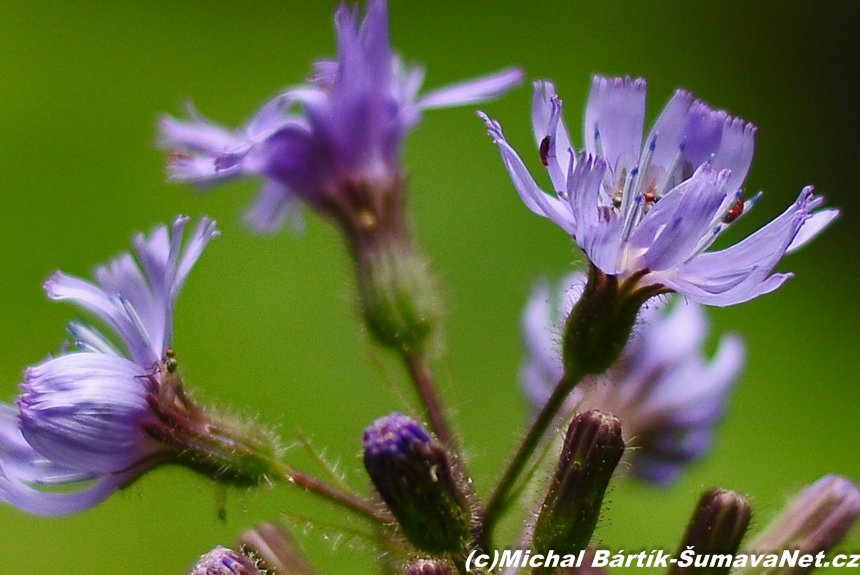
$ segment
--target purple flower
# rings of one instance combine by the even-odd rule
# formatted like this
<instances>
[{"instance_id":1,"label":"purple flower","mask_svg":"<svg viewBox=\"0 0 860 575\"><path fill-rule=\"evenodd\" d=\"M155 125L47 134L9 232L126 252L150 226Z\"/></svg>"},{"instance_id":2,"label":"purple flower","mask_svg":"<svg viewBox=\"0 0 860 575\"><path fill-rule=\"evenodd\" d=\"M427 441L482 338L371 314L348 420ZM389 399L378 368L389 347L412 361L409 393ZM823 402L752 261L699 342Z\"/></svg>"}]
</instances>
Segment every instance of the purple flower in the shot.
<instances>
[{"instance_id":1,"label":"purple flower","mask_svg":"<svg viewBox=\"0 0 860 575\"><path fill-rule=\"evenodd\" d=\"M546 166L555 194L547 194L540 189L513 148L505 140L499 123L482 114L519 194L531 211L548 218L571 234L592 264L608 275L636 281L639 287L661 286L708 305L727 306L746 301L778 288L792 274L771 274L780 257L810 241L838 215L837 209L814 211L823 202L806 186L792 206L762 229L727 249L705 252L722 232L753 207L760 194L745 200L741 186L752 161L755 126L712 109L679 89L656 121L643 146L643 126L645 111L645 81L594 77L585 116L585 150L577 155L561 118L562 104L550 82L536 82L532 113L533 125L542 163Z\"/></svg>"},{"instance_id":2,"label":"purple flower","mask_svg":"<svg viewBox=\"0 0 860 575\"><path fill-rule=\"evenodd\" d=\"M708 361L702 350L708 331L708 322L701 306L676 299L671 305L651 305L641 310L638 323L618 362L605 374L588 378L576 387L566 403L566 412L596 409L610 412L621 420L624 435L632 449L632 473L647 481L664 484L675 479L687 463L702 457L710 447L715 425L723 415L728 395L741 370L744 352L740 338L734 335L722 336L714 357ZM586 278L582 273L573 273L560 284L570 290L555 300L546 284L537 284L522 316L528 356L521 370L521 382L529 401L538 409L546 402L562 376L563 368L557 340L566 317L580 296Z\"/></svg>"},{"instance_id":3,"label":"purple flower","mask_svg":"<svg viewBox=\"0 0 860 575\"><path fill-rule=\"evenodd\" d=\"M360 24L358 11L341 6L335 16L339 60L316 62L317 74L305 85L291 89L272 100L242 129L234 133L209 122L191 110L191 121L162 118L160 146L177 150L169 168L172 179L192 182L200 186L251 175L263 175L267 181L245 220L259 231L275 231L292 214L299 198L328 216L342 211L358 188L391 186L401 179L399 163L404 135L419 121L422 110L481 102L494 98L522 81L521 71L513 69L454 85L419 96L424 71L418 66L404 66L389 46L387 5L384 0L370 0L365 18Z\"/></svg>"},{"instance_id":4,"label":"purple flower","mask_svg":"<svg viewBox=\"0 0 860 575\"><path fill-rule=\"evenodd\" d=\"M44 284L49 299L68 300L100 320L112 332L109 338L93 327L76 321L69 326L80 352L65 353L27 369L17 409L0 403L0 499L25 511L42 515L63 515L89 509L154 465L163 462L170 448L147 433L144 427L158 423L152 402L156 388L175 370L171 341L174 305L184 282L209 240L217 234L213 220L202 218L188 241L183 244L183 233L189 218L176 218L171 231L163 225L146 237L140 233L135 239L136 259L126 252L96 270L94 283L57 272ZM58 485L72 487L61 491L44 489Z\"/></svg>"}]
</instances>

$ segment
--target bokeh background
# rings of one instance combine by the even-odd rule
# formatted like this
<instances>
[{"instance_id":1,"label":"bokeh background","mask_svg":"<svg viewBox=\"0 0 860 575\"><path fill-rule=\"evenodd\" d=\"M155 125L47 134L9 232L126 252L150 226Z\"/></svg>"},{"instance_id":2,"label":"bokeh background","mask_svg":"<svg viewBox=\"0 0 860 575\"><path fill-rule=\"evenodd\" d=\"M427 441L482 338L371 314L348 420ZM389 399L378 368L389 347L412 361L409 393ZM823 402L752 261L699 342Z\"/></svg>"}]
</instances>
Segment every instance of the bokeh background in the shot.
<instances>
[{"instance_id":1,"label":"bokeh background","mask_svg":"<svg viewBox=\"0 0 860 575\"><path fill-rule=\"evenodd\" d=\"M179 114L191 98L203 113L230 126L244 122L267 98L308 75L313 58L334 53L333 2L175 0L131 3L4 0L0 5L0 350L0 399L13 402L23 369L58 349L74 309L45 300L40 284L56 268L82 276L128 246L131 235L182 213L216 217L223 233L204 254L179 300L175 344L187 382L204 401L246 412L277 428L290 446L301 428L358 489L366 488L359 457L363 427L390 410L410 410L411 392L401 367L369 341L356 322L349 264L335 230L309 212L305 234L252 235L239 222L257 183L235 183L198 196L185 186L165 183L165 155L154 148L156 118L163 112ZM715 333L736 330L748 344L748 364L711 456L671 489L653 489L627 481L616 481L596 535L602 546L629 551L657 548L674 550L699 491L720 485L747 493L755 509L754 525L763 526L795 490L832 471L860 480L858 294L858 72L860 5L855 2L778 3L762 1L722 3L647 2L394 1L390 7L393 43L408 60L425 63L429 88L519 63L530 78L551 78L565 101L568 126L577 134L591 74L629 74L649 79L649 121L679 86L758 125L757 153L746 187L766 190L765 198L732 236L736 240L780 213L809 182L844 212L837 224L810 246L779 265L798 276L776 293L734 308L710 310ZM408 141L405 153L415 234L442 280L447 300L446 344L437 364L442 390L467 450L479 492L486 494L528 417L515 377L522 354L518 320L532 281L538 277L560 278L579 258L561 230L523 208L473 108L430 112ZM217 544L231 544L242 528L289 513L309 554L324 574L372 573L379 552L333 527L301 523L305 515L338 522L340 514L293 489L221 492L190 471L159 468L94 510L68 518L37 518L0 505L0 569L5 573L184 574L199 555ZM502 121L509 139L538 167L529 124L530 86L483 108ZM314 470L302 448L292 448L289 460ZM839 546L860 553L860 529Z\"/></svg>"}]
</instances>

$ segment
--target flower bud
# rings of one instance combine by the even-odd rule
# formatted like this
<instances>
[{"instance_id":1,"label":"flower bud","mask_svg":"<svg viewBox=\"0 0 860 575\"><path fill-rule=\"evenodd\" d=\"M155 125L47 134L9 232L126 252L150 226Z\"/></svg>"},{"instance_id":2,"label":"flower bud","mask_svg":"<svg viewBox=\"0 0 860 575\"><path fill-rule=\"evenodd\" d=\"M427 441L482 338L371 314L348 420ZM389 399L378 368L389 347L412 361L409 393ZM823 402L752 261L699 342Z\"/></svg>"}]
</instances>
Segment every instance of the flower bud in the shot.
<instances>
[{"instance_id":1,"label":"flower bud","mask_svg":"<svg viewBox=\"0 0 860 575\"><path fill-rule=\"evenodd\" d=\"M444 449L438 444L413 420L399 413L393 413L376 421L366 429L364 436L364 463L374 486L400 525L407 539L418 549L431 553L459 553L470 538L471 511L468 501L458 483L456 474Z\"/></svg>"},{"instance_id":2,"label":"flower bud","mask_svg":"<svg viewBox=\"0 0 860 575\"><path fill-rule=\"evenodd\" d=\"M574 554L587 547L599 517L602 501L613 471L623 455L624 449L620 422L612 415L594 410L577 415L570 424L563 446L559 463L551 482L534 529L533 542L536 552L545 554L551 550L561 555Z\"/></svg>"},{"instance_id":3,"label":"flower bud","mask_svg":"<svg viewBox=\"0 0 860 575\"><path fill-rule=\"evenodd\" d=\"M706 491L700 499L683 540L679 552L692 548L698 556L727 556L729 560L711 561L705 566L695 566L679 567L677 562L670 565L669 575L723 575L728 574L732 564L731 559L738 549L749 523L751 513L749 505L745 498L735 492L719 488Z\"/></svg>"},{"instance_id":4,"label":"flower bud","mask_svg":"<svg viewBox=\"0 0 860 575\"><path fill-rule=\"evenodd\" d=\"M451 566L447 561L435 559L421 559L409 565L406 569L405 575L453 575L453 571Z\"/></svg>"},{"instance_id":5,"label":"flower bud","mask_svg":"<svg viewBox=\"0 0 860 575\"><path fill-rule=\"evenodd\" d=\"M427 263L413 252L407 242L392 238L385 238L381 244L360 251L355 254L360 304L367 328L371 335L384 346L405 351L413 351L421 347L431 332L438 317L436 281L429 272Z\"/></svg>"},{"instance_id":6,"label":"flower bud","mask_svg":"<svg viewBox=\"0 0 860 575\"><path fill-rule=\"evenodd\" d=\"M752 553L772 553L781 554L786 550L796 550L801 555L816 555L830 550L843 538L860 514L860 490L846 478L831 474L823 477L797 494L785 507L779 515L754 539L749 548ZM799 566L779 570L779 574L792 575L806 573L817 565ZM760 566L737 570L738 574L764 573L767 569Z\"/></svg>"},{"instance_id":7,"label":"flower bud","mask_svg":"<svg viewBox=\"0 0 860 575\"><path fill-rule=\"evenodd\" d=\"M240 553L222 546L218 546L201 557L190 573L190 575L262 575L254 562L244 555Z\"/></svg>"},{"instance_id":8,"label":"flower bud","mask_svg":"<svg viewBox=\"0 0 860 575\"><path fill-rule=\"evenodd\" d=\"M315 571L307 562L290 535L278 526L266 522L245 532L240 539L243 550L249 551L256 557L262 560L263 565L279 575L317 575Z\"/></svg>"},{"instance_id":9,"label":"flower bud","mask_svg":"<svg viewBox=\"0 0 860 575\"><path fill-rule=\"evenodd\" d=\"M629 278L620 283L617 276L605 274L592 264L583 294L572 310L566 321L562 340L564 373L568 379L577 380L584 375L603 373L617 361L626 345L636 321L640 307L650 297L660 292L660 287L651 286L636 289L637 277Z\"/></svg>"}]
</instances>

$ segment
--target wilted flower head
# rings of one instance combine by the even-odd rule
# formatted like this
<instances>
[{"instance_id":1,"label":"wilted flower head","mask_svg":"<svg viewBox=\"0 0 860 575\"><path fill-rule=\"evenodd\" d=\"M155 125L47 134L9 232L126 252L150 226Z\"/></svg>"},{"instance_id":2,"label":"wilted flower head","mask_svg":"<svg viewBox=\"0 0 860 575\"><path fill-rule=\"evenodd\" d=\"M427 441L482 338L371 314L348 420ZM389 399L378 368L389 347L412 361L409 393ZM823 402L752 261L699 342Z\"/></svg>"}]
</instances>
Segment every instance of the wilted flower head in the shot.
<instances>
[{"instance_id":1,"label":"wilted flower head","mask_svg":"<svg viewBox=\"0 0 860 575\"><path fill-rule=\"evenodd\" d=\"M536 82L532 113L533 126L541 161L547 168L555 194L543 193L505 137L499 124L482 114L519 194L531 211L550 219L571 235L593 264L608 276L635 281L638 287L661 286L708 305L725 306L743 302L777 289L792 274L771 274L780 257L810 241L838 215L838 210L813 211L823 202L806 186L796 201L781 216L734 246L718 251L706 252L716 238L752 207L760 195L745 200L741 186L752 161L755 128L744 121L713 109L679 89L664 109L642 145L645 110L645 80L594 78L585 115L585 151L576 153L561 117L562 104L550 82Z\"/></svg>"},{"instance_id":2,"label":"wilted flower head","mask_svg":"<svg viewBox=\"0 0 860 575\"><path fill-rule=\"evenodd\" d=\"M57 271L44 285L49 299L68 300L99 319L112 332L109 338L85 323L75 322L68 326L80 351L67 352L27 369L17 409L0 404L0 499L29 512L44 515L58 515L78 512L94 506L152 466L163 461L170 448L146 431L147 426L159 424L153 400L168 379L174 378L175 360L170 350L174 305L184 282L209 240L217 234L213 220L203 217L183 247L183 233L189 218L181 217L174 222L171 232L163 225L147 237L141 234L134 239L137 259L126 252L95 271L95 284ZM51 491L50 486L70 486L77 490Z\"/></svg>"},{"instance_id":3,"label":"wilted flower head","mask_svg":"<svg viewBox=\"0 0 860 575\"><path fill-rule=\"evenodd\" d=\"M419 96L424 71L418 66L404 66L389 45L387 8L385 0L369 0L365 19L359 23L359 13L342 4L335 15L338 50L338 61L319 60L309 85L294 87L272 100L241 130L233 133L204 119L192 110L190 122L167 117L161 120L161 146L177 150L170 167L171 177L203 186L248 175L263 175L267 181L246 219L256 230L276 231L301 199L324 214L341 219L343 211L366 210L372 217L379 206L372 202L384 202L391 188L401 185L400 157L404 135L419 121L422 110L492 100L521 81L521 71L510 70L452 86Z\"/></svg>"},{"instance_id":4,"label":"wilted flower head","mask_svg":"<svg viewBox=\"0 0 860 575\"><path fill-rule=\"evenodd\" d=\"M708 330L708 321L701 306L676 299L671 305L652 305L642 309L634 332L617 363L603 375L589 377L575 388L567 403L567 411L597 409L610 412L621 420L623 433L631 449L632 473L646 481L662 483L675 479L686 463L703 457L712 442L714 426L723 414L728 395L740 372L743 361L743 345L737 336L729 334L722 337L714 357L708 361L702 349ZM529 400L537 409L547 401L563 374L558 335L569 312L580 296L585 279L582 273L573 273L561 282L561 293L556 296L544 282L536 286L524 312L523 327L528 356L521 370L522 385Z\"/></svg>"}]
</instances>

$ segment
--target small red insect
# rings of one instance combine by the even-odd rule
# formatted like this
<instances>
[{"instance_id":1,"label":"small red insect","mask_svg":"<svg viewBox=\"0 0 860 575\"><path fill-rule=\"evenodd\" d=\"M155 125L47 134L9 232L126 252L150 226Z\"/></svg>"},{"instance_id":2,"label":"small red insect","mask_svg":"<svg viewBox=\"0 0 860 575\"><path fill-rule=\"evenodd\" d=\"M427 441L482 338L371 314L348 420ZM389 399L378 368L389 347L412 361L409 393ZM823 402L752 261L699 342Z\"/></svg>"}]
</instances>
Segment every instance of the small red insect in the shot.
<instances>
[{"instance_id":1,"label":"small red insect","mask_svg":"<svg viewBox=\"0 0 860 575\"><path fill-rule=\"evenodd\" d=\"M729 224L733 222L739 218L742 214L744 209L744 202L742 196L738 196L734 201L723 220L724 223Z\"/></svg>"},{"instance_id":2,"label":"small red insect","mask_svg":"<svg viewBox=\"0 0 860 575\"><path fill-rule=\"evenodd\" d=\"M540 143L539 150L541 163L545 166L548 166L548 157L550 142L550 137L548 134Z\"/></svg>"}]
</instances>

